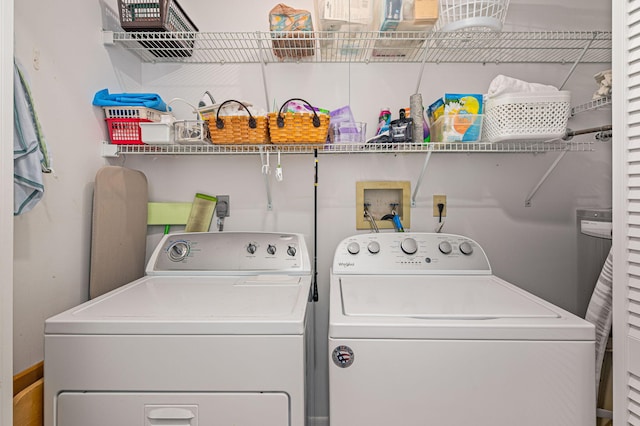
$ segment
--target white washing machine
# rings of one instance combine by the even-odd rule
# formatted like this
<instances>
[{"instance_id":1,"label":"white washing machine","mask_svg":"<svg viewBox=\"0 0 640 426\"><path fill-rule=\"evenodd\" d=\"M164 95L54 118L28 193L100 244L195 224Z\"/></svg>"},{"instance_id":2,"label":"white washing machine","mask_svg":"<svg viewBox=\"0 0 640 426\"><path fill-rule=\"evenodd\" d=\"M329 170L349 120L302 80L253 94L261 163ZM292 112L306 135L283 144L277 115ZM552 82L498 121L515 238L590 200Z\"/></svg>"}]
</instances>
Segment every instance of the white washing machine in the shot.
<instances>
[{"instance_id":1,"label":"white washing machine","mask_svg":"<svg viewBox=\"0 0 640 426\"><path fill-rule=\"evenodd\" d=\"M145 277L46 320L45 327L45 425L50 426L176 425L305 426L311 385L312 330L313 306L310 297L312 277L308 251L303 236L298 234L225 232L172 234L164 236L149 260Z\"/></svg>"},{"instance_id":2,"label":"white washing machine","mask_svg":"<svg viewBox=\"0 0 640 426\"><path fill-rule=\"evenodd\" d=\"M595 334L593 325L493 275L487 258L481 246L471 239L456 235L423 233L374 233L357 235L344 239L336 249L330 281L329 365L330 426L425 426L584 426L595 425Z\"/></svg>"}]
</instances>

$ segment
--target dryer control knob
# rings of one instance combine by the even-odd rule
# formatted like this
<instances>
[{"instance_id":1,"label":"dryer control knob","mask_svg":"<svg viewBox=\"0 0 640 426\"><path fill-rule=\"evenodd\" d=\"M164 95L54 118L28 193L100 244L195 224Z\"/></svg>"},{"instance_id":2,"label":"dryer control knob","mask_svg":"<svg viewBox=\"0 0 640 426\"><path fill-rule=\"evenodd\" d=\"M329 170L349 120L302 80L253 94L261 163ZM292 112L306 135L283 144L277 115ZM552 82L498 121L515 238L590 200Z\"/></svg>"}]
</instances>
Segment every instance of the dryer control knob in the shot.
<instances>
[{"instance_id":1,"label":"dryer control knob","mask_svg":"<svg viewBox=\"0 0 640 426\"><path fill-rule=\"evenodd\" d=\"M466 242L462 242L459 247L461 252L465 255L469 255L473 253L473 248L471 244L469 242L465 241Z\"/></svg>"},{"instance_id":2,"label":"dryer control knob","mask_svg":"<svg viewBox=\"0 0 640 426\"><path fill-rule=\"evenodd\" d=\"M358 243L356 242L352 242L348 244L347 249L348 252L353 255L358 254L360 250L360 247Z\"/></svg>"},{"instance_id":3,"label":"dryer control knob","mask_svg":"<svg viewBox=\"0 0 640 426\"><path fill-rule=\"evenodd\" d=\"M380 252L380 245L377 241L373 241L368 244L368 251L373 254L376 254Z\"/></svg>"},{"instance_id":4,"label":"dryer control knob","mask_svg":"<svg viewBox=\"0 0 640 426\"><path fill-rule=\"evenodd\" d=\"M452 252L452 248L451 244L447 241L441 241L438 247L441 253L445 254L446 255L450 254Z\"/></svg>"},{"instance_id":5,"label":"dryer control knob","mask_svg":"<svg viewBox=\"0 0 640 426\"><path fill-rule=\"evenodd\" d=\"M269 244L266 250L268 254L273 255L275 254L277 250L275 245L273 245Z\"/></svg>"},{"instance_id":6,"label":"dryer control knob","mask_svg":"<svg viewBox=\"0 0 640 426\"><path fill-rule=\"evenodd\" d=\"M178 262L182 261L186 258L189 253L189 244L184 241L177 241L170 245L167 252L169 257L171 261Z\"/></svg>"},{"instance_id":7,"label":"dryer control knob","mask_svg":"<svg viewBox=\"0 0 640 426\"><path fill-rule=\"evenodd\" d=\"M295 246L289 246L287 250L287 254L292 257L296 255L296 250Z\"/></svg>"},{"instance_id":8,"label":"dryer control knob","mask_svg":"<svg viewBox=\"0 0 640 426\"><path fill-rule=\"evenodd\" d=\"M247 246L247 252L251 254L255 254L256 250L257 250L257 246L253 243L249 243Z\"/></svg>"},{"instance_id":9,"label":"dryer control knob","mask_svg":"<svg viewBox=\"0 0 640 426\"><path fill-rule=\"evenodd\" d=\"M411 255L416 253L418 248L417 246L417 242L412 238L405 238L401 243L401 248L404 253L409 254Z\"/></svg>"}]
</instances>

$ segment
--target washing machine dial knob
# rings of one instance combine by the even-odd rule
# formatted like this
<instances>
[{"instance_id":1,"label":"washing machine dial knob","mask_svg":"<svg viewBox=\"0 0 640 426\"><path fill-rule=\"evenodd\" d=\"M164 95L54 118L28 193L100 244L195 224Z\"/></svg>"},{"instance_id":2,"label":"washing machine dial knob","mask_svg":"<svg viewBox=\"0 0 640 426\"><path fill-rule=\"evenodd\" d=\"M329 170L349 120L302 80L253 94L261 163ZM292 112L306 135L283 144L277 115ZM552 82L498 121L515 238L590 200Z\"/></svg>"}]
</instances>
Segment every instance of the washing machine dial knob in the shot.
<instances>
[{"instance_id":1,"label":"washing machine dial knob","mask_svg":"<svg viewBox=\"0 0 640 426\"><path fill-rule=\"evenodd\" d=\"M360 247L358 243L356 242L352 242L347 245L347 250L350 254L354 255L359 253L360 249Z\"/></svg>"},{"instance_id":2,"label":"washing machine dial knob","mask_svg":"<svg viewBox=\"0 0 640 426\"><path fill-rule=\"evenodd\" d=\"M188 243L184 241L177 241L170 245L168 249L168 255L171 261L178 262L183 261L187 256L189 254L190 248Z\"/></svg>"},{"instance_id":3,"label":"washing machine dial knob","mask_svg":"<svg viewBox=\"0 0 640 426\"><path fill-rule=\"evenodd\" d=\"M289 246L287 250L287 254L292 257L296 255L296 248L293 246Z\"/></svg>"},{"instance_id":4,"label":"washing machine dial knob","mask_svg":"<svg viewBox=\"0 0 640 426\"><path fill-rule=\"evenodd\" d=\"M379 253L380 249L380 245L377 241L373 241L368 244L368 250L371 254L375 254Z\"/></svg>"},{"instance_id":5,"label":"washing machine dial knob","mask_svg":"<svg viewBox=\"0 0 640 426\"><path fill-rule=\"evenodd\" d=\"M251 254L254 254L256 252L257 248L256 244L252 243L249 243L247 246L247 252Z\"/></svg>"},{"instance_id":6,"label":"washing machine dial knob","mask_svg":"<svg viewBox=\"0 0 640 426\"><path fill-rule=\"evenodd\" d=\"M268 254L273 255L275 254L277 250L275 245L273 245L269 244L266 250Z\"/></svg>"},{"instance_id":7,"label":"washing machine dial knob","mask_svg":"<svg viewBox=\"0 0 640 426\"><path fill-rule=\"evenodd\" d=\"M447 241L444 241L440 242L438 247L440 252L446 255L450 254L452 252L452 248L451 244Z\"/></svg>"},{"instance_id":8,"label":"washing machine dial knob","mask_svg":"<svg viewBox=\"0 0 640 426\"><path fill-rule=\"evenodd\" d=\"M417 242L412 238L405 238L401 243L401 248L404 253L411 255L416 253L418 248L417 246Z\"/></svg>"},{"instance_id":9,"label":"washing machine dial knob","mask_svg":"<svg viewBox=\"0 0 640 426\"><path fill-rule=\"evenodd\" d=\"M459 247L461 252L465 255L469 255L473 253L473 248L471 244L469 242L465 241L466 242L462 242Z\"/></svg>"}]
</instances>

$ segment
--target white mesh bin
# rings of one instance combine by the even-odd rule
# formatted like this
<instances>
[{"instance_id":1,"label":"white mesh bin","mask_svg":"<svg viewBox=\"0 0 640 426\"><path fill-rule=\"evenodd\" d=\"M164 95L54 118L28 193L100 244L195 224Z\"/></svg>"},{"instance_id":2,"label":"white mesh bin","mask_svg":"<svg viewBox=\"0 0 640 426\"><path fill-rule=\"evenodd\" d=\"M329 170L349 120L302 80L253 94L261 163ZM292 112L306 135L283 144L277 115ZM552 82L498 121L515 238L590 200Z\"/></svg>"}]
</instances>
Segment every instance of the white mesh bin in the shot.
<instances>
[{"instance_id":1,"label":"white mesh bin","mask_svg":"<svg viewBox=\"0 0 640 426\"><path fill-rule=\"evenodd\" d=\"M156 122L161 120L163 114L164 113L158 110L144 107L126 106L110 106L106 107L103 107L105 114L105 118L142 119Z\"/></svg>"},{"instance_id":2,"label":"white mesh bin","mask_svg":"<svg viewBox=\"0 0 640 426\"><path fill-rule=\"evenodd\" d=\"M483 130L483 140L489 142L499 142L508 140L537 141L556 139L564 136L568 119L570 115L570 108L571 96L569 91L508 94L495 98L485 98L485 112Z\"/></svg>"},{"instance_id":3,"label":"white mesh bin","mask_svg":"<svg viewBox=\"0 0 640 426\"><path fill-rule=\"evenodd\" d=\"M440 0L440 6L439 17L435 27L436 30L447 31L470 30L484 30L501 31L505 20L510 0Z\"/></svg>"}]
</instances>

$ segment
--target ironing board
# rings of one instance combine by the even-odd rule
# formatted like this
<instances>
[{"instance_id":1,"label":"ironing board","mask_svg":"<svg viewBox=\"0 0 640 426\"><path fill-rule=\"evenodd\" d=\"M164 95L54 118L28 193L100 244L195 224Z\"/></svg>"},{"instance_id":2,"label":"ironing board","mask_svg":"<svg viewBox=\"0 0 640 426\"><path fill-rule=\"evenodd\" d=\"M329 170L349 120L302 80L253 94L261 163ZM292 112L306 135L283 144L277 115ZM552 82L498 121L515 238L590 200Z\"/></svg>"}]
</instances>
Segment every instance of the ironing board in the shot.
<instances>
[{"instance_id":1,"label":"ironing board","mask_svg":"<svg viewBox=\"0 0 640 426\"><path fill-rule=\"evenodd\" d=\"M146 244L148 189L146 176L139 171L117 166L106 166L97 171L94 189L89 291L90 298L94 298L143 276L144 275Z\"/></svg>"}]
</instances>

